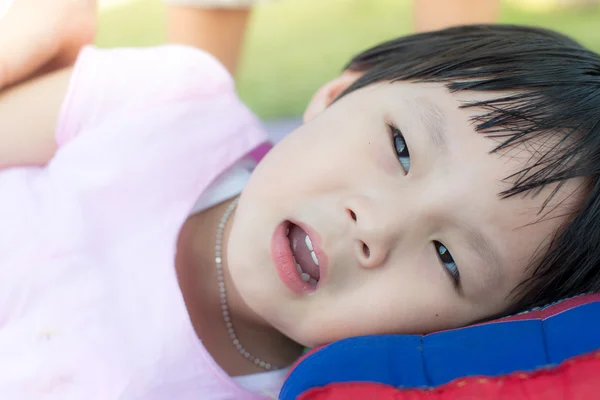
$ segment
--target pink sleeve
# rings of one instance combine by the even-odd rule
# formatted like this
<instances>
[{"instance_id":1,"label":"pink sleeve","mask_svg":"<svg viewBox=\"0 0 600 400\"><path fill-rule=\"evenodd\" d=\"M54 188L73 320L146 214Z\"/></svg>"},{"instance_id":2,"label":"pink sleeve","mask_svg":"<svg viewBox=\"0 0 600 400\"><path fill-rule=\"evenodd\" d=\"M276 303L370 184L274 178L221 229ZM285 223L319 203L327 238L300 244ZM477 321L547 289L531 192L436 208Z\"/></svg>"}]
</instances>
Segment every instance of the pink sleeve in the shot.
<instances>
[{"instance_id":1,"label":"pink sleeve","mask_svg":"<svg viewBox=\"0 0 600 400\"><path fill-rule=\"evenodd\" d=\"M155 216L175 206L179 215L189 212L201 193L217 175L265 141L266 136L259 121L237 96L233 81L228 73L211 55L195 49L179 46L166 46L156 48L103 50L87 48L78 60L68 94L62 110L56 135L59 148L44 172L52 186L52 193L66 193L80 208L87 228L111 233L116 225L125 231L125 226L138 229L142 220L154 221Z\"/></svg>"},{"instance_id":2,"label":"pink sleeve","mask_svg":"<svg viewBox=\"0 0 600 400\"><path fill-rule=\"evenodd\" d=\"M234 83L228 72L208 53L190 47L172 45L152 48L141 48L99 49L91 46L83 49L75 65L69 88L62 106L56 131L56 143L61 147L83 132L91 130L108 119L122 118L132 114L151 113L165 105L188 100L199 100L225 92L234 91Z\"/></svg>"}]
</instances>

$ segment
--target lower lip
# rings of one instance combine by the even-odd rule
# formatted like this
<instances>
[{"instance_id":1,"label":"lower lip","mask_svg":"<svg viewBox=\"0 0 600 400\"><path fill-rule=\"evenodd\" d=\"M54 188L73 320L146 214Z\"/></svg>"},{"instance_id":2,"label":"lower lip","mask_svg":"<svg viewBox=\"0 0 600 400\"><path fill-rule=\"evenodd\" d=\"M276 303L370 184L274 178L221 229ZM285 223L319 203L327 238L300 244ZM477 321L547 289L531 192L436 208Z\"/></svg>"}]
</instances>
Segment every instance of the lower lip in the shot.
<instances>
[{"instance_id":1,"label":"lower lip","mask_svg":"<svg viewBox=\"0 0 600 400\"><path fill-rule=\"evenodd\" d=\"M294 262L293 261L292 254L287 237L288 222L283 222L276 227L272 240L271 252L275 267L280 278L287 288L297 294L302 294L314 292L317 288L303 281L298 273Z\"/></svg>"}]
</instances>

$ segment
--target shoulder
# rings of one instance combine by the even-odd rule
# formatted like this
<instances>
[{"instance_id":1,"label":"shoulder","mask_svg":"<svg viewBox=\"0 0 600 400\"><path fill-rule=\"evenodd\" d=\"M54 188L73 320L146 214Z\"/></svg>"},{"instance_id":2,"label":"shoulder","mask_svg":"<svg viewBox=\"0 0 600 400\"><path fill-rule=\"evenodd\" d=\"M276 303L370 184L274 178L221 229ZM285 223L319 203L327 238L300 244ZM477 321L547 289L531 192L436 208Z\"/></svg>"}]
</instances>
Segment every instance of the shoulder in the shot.
<instances>
[{"instance_id":1,"label":"shoulder","mask_svg":"<svg viewBox=\"0 0 600 400\"><path fill-rule=\"evenodd\" d=\"M125 48L103 49L90 46L83 49L75 65L65 99L62 105L56 132L56 137L59 147L80 134L112 118L129 114L145 112L150 115L168 105L226 94L235 94L235 88L233 79L222 65L211 55L203 51L190 47L174 45L146 48Z\"/></svg>"}]
</instances>

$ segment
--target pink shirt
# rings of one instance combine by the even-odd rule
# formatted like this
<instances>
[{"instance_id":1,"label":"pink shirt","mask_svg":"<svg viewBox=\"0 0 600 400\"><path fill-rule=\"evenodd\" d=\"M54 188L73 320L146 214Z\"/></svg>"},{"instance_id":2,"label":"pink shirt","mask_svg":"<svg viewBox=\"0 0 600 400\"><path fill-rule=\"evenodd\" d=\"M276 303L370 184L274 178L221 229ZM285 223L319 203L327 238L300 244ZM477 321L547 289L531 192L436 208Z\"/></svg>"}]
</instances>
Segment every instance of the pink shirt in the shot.
<instances>
[{"instance_id":1,"label":"pink shirt","mask_svg":"<svg viewBox=\"0 0 600 400\"><path fill-rule=\"evenodd\" d=\"M219 174L267 138L253 114L238 100L231 77L212 57L202 52L182 47L170 46L152 49L85 50L78 61L56 131L58 151L47 167L10 168L0 173L0 400L56 399L149 400L264 399L241 388L215 364L193 331L173 268L177 234L198 197Z\"/></svg>"}]
</instances>

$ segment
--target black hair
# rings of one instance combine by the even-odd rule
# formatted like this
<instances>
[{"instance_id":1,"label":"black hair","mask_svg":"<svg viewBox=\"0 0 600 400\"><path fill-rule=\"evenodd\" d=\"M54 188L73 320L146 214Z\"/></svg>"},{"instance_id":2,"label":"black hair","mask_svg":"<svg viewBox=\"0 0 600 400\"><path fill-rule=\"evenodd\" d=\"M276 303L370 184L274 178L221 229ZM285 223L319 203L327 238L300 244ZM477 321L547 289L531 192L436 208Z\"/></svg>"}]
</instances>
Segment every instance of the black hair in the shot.
<instances>
[{"instance_id":1,"label":"black hair","mask_svg":"<svg viewBox=\"0 0 600 400\"><path fill-rule=\"evenodd\" d=\"M535 139L553 139L537 151L523 169L507 178L512 187L498 194L503 198L519 195L537 195L549 184L554 188L540 209L540 214L567 180L578 177L585 183L584 194L576 213L568 215L567 221L551 238L551 244L546 254L536 254L531 261L531 275L513 291L517 305L514 311L545 305L561 299L584 293L600 291L600 56L563 35L549 30L509 25L471 25L405 36L382 44L366 51L353 58L346 69L365 73L337 98L375 83L388 81L441 82L450 92L467 91L492 92L490 99L463 104L461 108L477 108L482 111L473 120L476 131L502 138L494 153Z\"/></svg>"}]
</instances>

